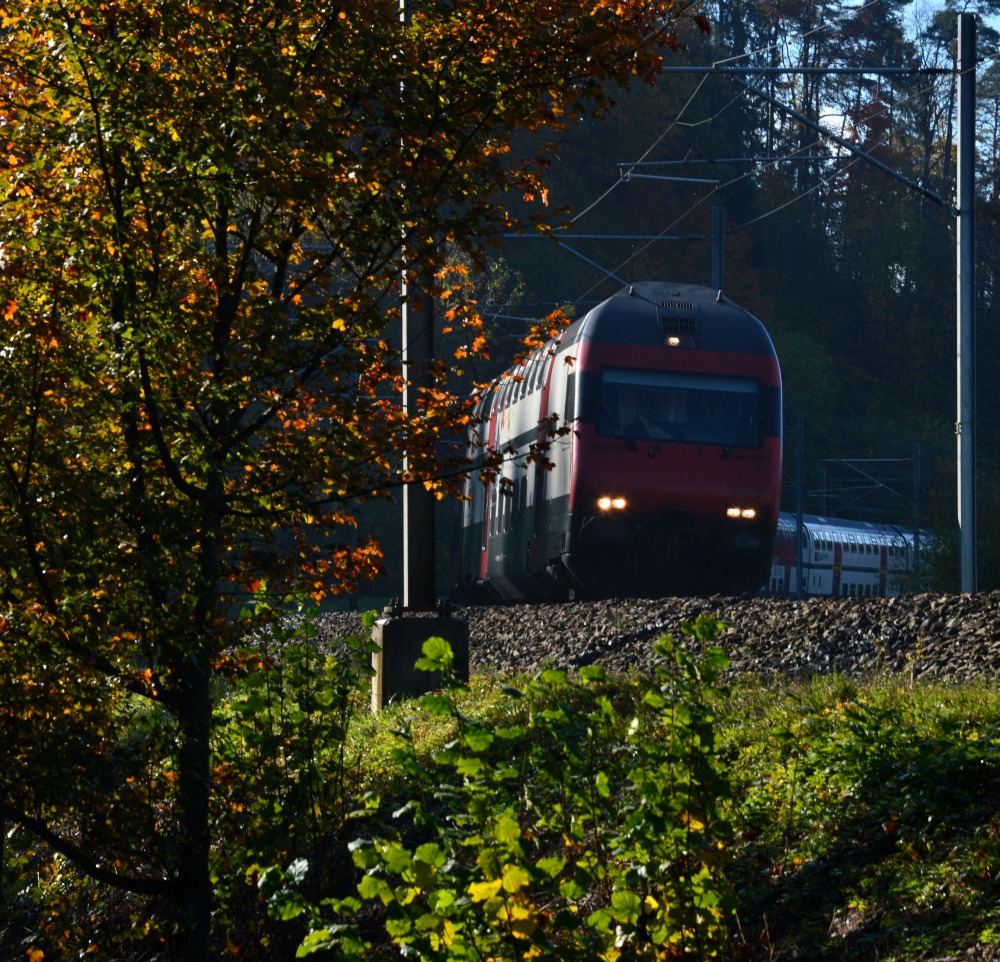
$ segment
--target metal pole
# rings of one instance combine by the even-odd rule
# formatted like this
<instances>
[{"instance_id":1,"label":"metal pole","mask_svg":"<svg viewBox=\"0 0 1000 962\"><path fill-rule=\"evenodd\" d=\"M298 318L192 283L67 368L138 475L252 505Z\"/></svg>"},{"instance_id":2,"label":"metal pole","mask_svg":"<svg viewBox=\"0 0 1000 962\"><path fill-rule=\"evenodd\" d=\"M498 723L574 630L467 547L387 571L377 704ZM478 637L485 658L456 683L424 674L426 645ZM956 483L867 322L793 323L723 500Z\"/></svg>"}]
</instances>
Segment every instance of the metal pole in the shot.
<instances>
[{"instance_id":1,"label":"metal pole","mask_svg":"<svg viewBox=\"0 0 1000 962\"><path fill-rule=\"evenodd\" d=\"M957 63L958 85L957 188L958 223L957 228L957 418L956 425L958 472L957 510L960 540L960 584L962 592L976 592L977 586L975 439L975 161L976 31L975 14L963 13L958 16L958 46Z\"/></svg>"},{"instance_id":2,"label":"metal pole","mask_svg":"<svg viewBox=\"0 0 1000 962\"><path fill-rule=\"evenodd\" d=\"M717 291L721 291L723 287L723 268L724 218L722 205L714 205L713 210L712 251L712 278L711 287Z\"/></svg>"},{"instance_id":3,"label":"metal pole","mask_svg":"<svg viewBox=\"0 0 1000 962\"><path fill-rule=\"evenodd\" d=\"M403 485L403 605L407 610L432 611L436 602L436 516L434 495L418 481ZM422 291L405 269L402 284L402 363L404 382L402 404L405 415L412 417L419 413L417 402L420 387L428 384L428 365L434 354L434 306L427 284ZM400 20L405 25L410 21L407 0L399 0ZM410 457L405 455L403 465L404 473L410 469Z\"/></svg>"},{"instance_id":4,"label":"metal pole","mask_svg":"<svg viewBox=\"0 0 1000 962\"><path fill-rule=\"evenodd\" d=\"M803 580L804 569L803 560L803 547L802 543L804 530L803 513L803 460L804 426L804 417L800 412L796 417L796 530L797 586L796 597L802 599L805 595Z\"/></svg>"},{"instance_id":5,"label":"metal pole","mask_svg":"<svg viewBox=\"0 0 1000 962\"><path fill-rule=\"evenodd\" d=\"M403 485L403 604L406 609L420 611L434 610L436 602L436 515L434 494L418 481ZM420 387L427 382L427 366L434 353L434 302L426 291L417 290L409 279L405 279L402 312L403 370L404 376L403 409L409 417L418 414L417 400ZM404 460L404 471L409 470L409 455Z\"/></svg>"}]
</instances>

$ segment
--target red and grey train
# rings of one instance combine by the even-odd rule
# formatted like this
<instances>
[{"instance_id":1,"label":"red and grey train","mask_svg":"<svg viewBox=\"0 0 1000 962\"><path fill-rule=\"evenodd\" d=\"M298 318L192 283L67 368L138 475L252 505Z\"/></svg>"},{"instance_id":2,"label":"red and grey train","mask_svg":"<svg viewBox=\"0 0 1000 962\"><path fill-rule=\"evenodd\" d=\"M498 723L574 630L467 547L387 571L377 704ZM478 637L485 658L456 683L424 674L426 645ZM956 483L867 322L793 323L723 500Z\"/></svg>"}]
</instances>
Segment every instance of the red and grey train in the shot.
<instances>
[{"instance_id":1,"label":"red and grey train","mask_svg":"<svg viewBox=\"0 0 1000 962\"><path fill-rule=\"evenodd\" d=\"M649 282L628 286L567 327L557 339L496 381L479 406L470 452L475 468L469 475L452 557L459 597L515 601L756 591L768 582L779 512L782 440L780 371L772 342L761 322L717 291L696 285ZM480 480L484 449L510 451L498 475L487 485ZM548 467L526 458L534 445L547 450ZM552 417L572 429L557 437L547 431Z\"/></svg>"},{"instance_id":2,"label":"red and grey train","mask_svg":"<svg viewBox=\"0 0 1000 962\"><path fill-rule=\"evenodd\" d=\"M796 596L799 592L799 556L796 551L797 535L800 539L802 596L882 597L898 594L914 587L914 574L919 568L918 558L920 539L918 531L886 524L804 515L800 532L796 515L782 512L779 519L770 579L764 593L775 596Z\"/></svg>"}]
</instances>

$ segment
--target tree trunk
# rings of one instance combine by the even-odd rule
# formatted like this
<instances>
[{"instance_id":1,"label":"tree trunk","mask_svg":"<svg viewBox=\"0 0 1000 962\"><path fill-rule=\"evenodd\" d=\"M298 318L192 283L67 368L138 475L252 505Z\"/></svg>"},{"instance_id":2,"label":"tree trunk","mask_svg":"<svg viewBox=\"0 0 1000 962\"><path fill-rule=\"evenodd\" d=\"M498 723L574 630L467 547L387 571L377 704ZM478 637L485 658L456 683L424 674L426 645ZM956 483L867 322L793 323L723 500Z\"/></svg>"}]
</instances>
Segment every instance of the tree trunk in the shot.
<instances>
[{"instance_id":1,"label":"tree trunk","mask_svg":"<svg viewBox=\"0 0 1000 962\"><path fill-rule=\"evenodd\" d=\"M179 797L182 845L177 880L177 904L182 928L179 947L178 962L208 962L211 926L210 833L209 819L211 739L211 712L209 674L204 657L192 658L187 667L186 689L181 724L181 742L178 758Z\"/></svg>"}]
</instances>

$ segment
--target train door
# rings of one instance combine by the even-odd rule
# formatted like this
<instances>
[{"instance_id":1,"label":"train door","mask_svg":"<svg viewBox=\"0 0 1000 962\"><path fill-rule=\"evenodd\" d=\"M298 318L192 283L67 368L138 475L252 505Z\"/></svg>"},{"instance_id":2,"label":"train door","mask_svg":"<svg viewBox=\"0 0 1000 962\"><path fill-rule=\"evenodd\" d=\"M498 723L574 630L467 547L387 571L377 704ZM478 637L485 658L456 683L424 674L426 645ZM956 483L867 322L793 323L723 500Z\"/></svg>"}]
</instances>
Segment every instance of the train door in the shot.
<instances>
[{"instance_id":1,"label":"train door","mask_svg":"<svg viewBox=\"0 0 1000 962\"><path fill-rule=\"evenodd\" d=\"M812 533L812 558L811 593L826 596L830 595L832 590L833 570L833 560L832 541L829 531L817 530Z\"/></svg>"},{"instance_id":2,"label":"train door","mask_svg":"<svg viewBox=\"0 0 1000 962\"><path fill-rule=\"evenodd\" d=\"M485 493L484 519L482 528L479 576L481 580L487 581L489 576L489 555L491 548L491 542L496 533L500 508L500 483L503 468L499 468L495 478L486 486ZM501 420L506 393L509 389L510 380L497 385L492 398L487 439L486 453L496 450L499 442Z\"/></svg>"}]
</instances>

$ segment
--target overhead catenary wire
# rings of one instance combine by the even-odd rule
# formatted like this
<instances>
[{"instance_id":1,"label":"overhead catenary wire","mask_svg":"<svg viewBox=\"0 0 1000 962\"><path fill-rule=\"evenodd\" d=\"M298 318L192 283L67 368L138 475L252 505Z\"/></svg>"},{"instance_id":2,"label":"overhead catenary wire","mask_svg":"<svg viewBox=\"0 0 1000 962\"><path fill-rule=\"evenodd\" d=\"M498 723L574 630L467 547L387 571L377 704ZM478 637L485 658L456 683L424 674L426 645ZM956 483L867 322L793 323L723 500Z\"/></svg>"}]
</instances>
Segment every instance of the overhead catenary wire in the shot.
<instances>
[{"instance_id":1,"label":"overhead catenary wire","mask_svg":"<svg viewBox=\"0 0 1000 962\"><path fill-rule=\"evenodd\" d=\"M905 73L937 76L955 73L953 68L936 67L888 68L829 68L809 66L759 67L733 68L734 64L804 40L873 6L878 0L871 0L861 6L780 42L712 62L711 68L700 68L704 72L697 86L673 119L657 136L636 161L619 164L619 176L607 190L570 220L571 226L590 213L628 180L627 172L644 163L655 148L677 127L692 128L710 123L748 95L748 90L741 91L710 116L694 122L683 120L711 74L765 74L769 72L839 73L850 74ZM668 238L679 223L721 192L754 175L751 171L717 185L714 189L691 205L660 233L631 239L644 241L643 245L609 271L575 251L570 251L602 272L604 276L580 296L585 299L606 279L622 280L617 275L633 260L645 252L651 244ZM794 161L842 162L839 169L780 205L725 232L733 233L769 217L829 185L852 168L857 161L846 162L836 155L822 158L800 156L804 150L810 150L824 142L819 138L804 148L799 148L780 158L770 158L763 162L765 166ZM568 229L553 231L547 235L569 249L564 240L579 237ZM878 111L877 116L923 94L934 86L923 86L919 91ZM663 67L665 73L690 72L699 68ZM982 59L980 63L1000 58L999 51ZM835 140L837 135L820 127L823 134ZM696 163L687 158L663 163ZM871 145L871 150L885 143L888 136ZM940 204L941 199L930 193L929 198ZM685 236L703 238L705 234Z\"/></svg>"},{"instance_id":2,"label":"overhead catenary wire","mask_svg":"<svg viewBox=\"0 0 1000 962\"><path fill-rule=\"evenodd\" d=\"M679 223L722 191L754 175L749 171L722 183L693 203L657 235L648 241L611 269L601 279L590 286L581 296L587 297L608 277L618 280L618 274L633 260L647 251L651 244L669 235ZM846 163L833 175L821 178L818 182L787 201L749 221L727 231L727 233L734 233L771 216L827 186L854 166L861 157L857 156L854 160ZM835 142L843 139L816 124L814 128L823 135L804 147L800 147L783 157L768 160L764 166L771 166L793 159L808 159L832 162L843 159L836 156L825 158L797 158L797 156L822 144L826 135ZM873 116L879 116L907 101L918 97L933 88L926 86L891 106L887 105ZM871 148L881 146L892 136L891 131L874 143ZM926 195L937 203L948 206L941 198L928 191ZM748 88L741 96L758 91L744 84ZM846 142L838 146L847 147Z\"/></svg>"},{"instance_id":3,"label":"overhead catenary wire","mask_svg":"<svg viewBox=\"0 0 1000 962\"><path fill-rule=\"evenodd\" d=\"M678 123L685 112L697 96L702 87L707 81L707 75L701 79L694 91L682 107L677 116L660 134L640 156L639 161L644 160L662 141ZM624 182L624 175L620 175L618 180L614 183L590 205L570 220L571 223L575 223L601 203Z\"/></svg>"}]
</instances>

